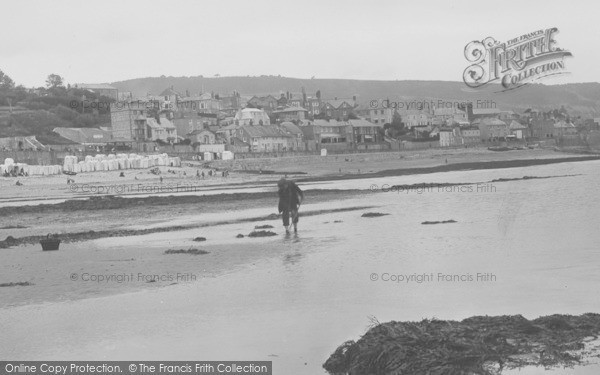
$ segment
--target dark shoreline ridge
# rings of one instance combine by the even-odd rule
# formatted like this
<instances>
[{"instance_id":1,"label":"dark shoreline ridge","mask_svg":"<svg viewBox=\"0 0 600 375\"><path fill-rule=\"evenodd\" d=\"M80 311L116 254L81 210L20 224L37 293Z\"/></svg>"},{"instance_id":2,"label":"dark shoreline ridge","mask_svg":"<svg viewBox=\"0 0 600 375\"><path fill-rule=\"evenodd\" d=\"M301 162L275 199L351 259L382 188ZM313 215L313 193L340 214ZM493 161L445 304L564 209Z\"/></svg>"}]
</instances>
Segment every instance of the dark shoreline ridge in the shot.
<instances>
[{"instance_id":1,"label":"dark shoreline ridge","mask_svg":"<svg viewBox=\"0 0 600 375\"><path fill-rule=\"evenodd\" d=\"M63 211L102 210L112 210L143 206L160 206L180 204L193 204L239 201L254 199L273 198L273 192L259 192L257 193L241 193L210 195L179 195L140 197L131 196L125 197L117 195L107 195L93 196L86 199L71 199L60 203L17 206L0 207L0 215L5 215L31 213L41 213ZM389 190L403 190L423 188L439 188L455 186L472 185L480 183L492 183L568 177L573 177L579 175L559 175L555 176L525 176L518 178L501 178L483 182L431 183L419 183L404 185L392 185ZM309 189L304 192L307 197L319 197L336 196L340 193L374 193L371 191L356 189ZM27 227L18 225L2 227L0 229L22 229Z\"/></svg>"},{"instance_id":2,"label":"dark shoreline ridge","mask_svg":"<svg viewBox=\"0 0 600 375\"><path fill-rule=\"evenodd\" d=\"M65 243L84 241L109 237L124 237L176 231L237 223L253 222L257 222L273 220L279 220L279 216L271 213L270 215L239 219L196 224L161 227L146 229L133 229L111 230L64 233L58 233L57 236ZM0 249L8 248L26 244L34 244L45 238L47 235L33 235L24 237L16 238L9 236L4 240L0 240ZM349 207L321 210L306 211L302 213L303 217L313 216L330 213L344 212L361 210L373 208L372 206L357 206L353 207Z\"/></svg>"},{"instance_id":3,"label":"dark shoreline ridge","mask_svg":"<svg viewBox=\"0 0 600 375\"><path fill-rule=\"evenodd\" d=\"M375 325L357 341L347 341L340 346L322 366L331 375L386 374L404 375L429 374L476 374L487 375L500 373L503 368L520 368L528 365L550 367L579 365L587 358L600 356L598 349L586 353L586 358L580 353L590 339L596 339L600 332L600 314L589 313L578 316L564 315L551 315L529 320L520 315L508 316L474 316L461 321L425 320L418 322L391 322Z\"/></svg>"}]
</instances>

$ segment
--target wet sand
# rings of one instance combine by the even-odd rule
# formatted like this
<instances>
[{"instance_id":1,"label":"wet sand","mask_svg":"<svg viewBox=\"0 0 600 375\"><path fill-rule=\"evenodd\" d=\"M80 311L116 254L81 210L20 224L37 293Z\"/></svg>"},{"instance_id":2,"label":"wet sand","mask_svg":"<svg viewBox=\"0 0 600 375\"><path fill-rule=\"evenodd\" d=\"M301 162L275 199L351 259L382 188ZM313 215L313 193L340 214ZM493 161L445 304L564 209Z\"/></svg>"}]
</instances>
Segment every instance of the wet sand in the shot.
<instances>
[{"instance_id":1,"label":"wet sand","mask_svg":"<svg viewBox=\"0 0 600 375\"><path fill-rule=\"evenodd\" d=\"M4 256L0 275L10 275L6 282L31 281L34 285L1 288L0 292L9 296L12 305L1 308L0 319L12 322L6 336L11 345L0 349L7 357L44 359L141 358L181 359L200 354L212 358L272 359L281 372L300 374L322 373L321 365L342 341L362 335L373 314L381 321L414 320L432 316L455 320L474 315L522 314L529 319L553 313L578 314L597 310L597 274L594 267L595 242L593 214L598 203L594 197L582 202L591 186L595 186L597 162L581 162L489 171L449 172L423 177L387 179L389 183L484 181L503 179L496 193L390 195L358 192L338 201L339 190L320 203L310 203L302 208L308 212L369 204L377 207L366 210L324 213L302 222L299 238L286 238L278 221L235 221L239 219L264 217L275 210L276 199L270 194L248 203L243 212L235 208L239 201L213 202L205 212L204 203L118 208L98 210L89 222L103 221L106 226L146 229L168 225L202 224L232 218L232 223L174 231L69 243L58 252L42 252L37 244L0 250ZM431 272L459 273L480 271L498 273L497 284L440 284L398 285L369 281L370 272ZM70 274L97 273L108 275L134 274L134 281L98 283L70 279ZM276 238L234 238L237 233L247 234L261 224L272 224ZM138 274L201 275L195 280L138 281ZM166 249L188 249L192 247L208 251L205 255L163 254ZM52 221L64 213L49 211L27 213L33 218ZM421 225L424 220L452 219L458 223L446 225ZM372 218L361 217L364 212L382 212L390 215ZM74 212L83 221L90 213L82 209ZM198 235L208 238L206 242L193 242ZM350 188L355 182L331 184ZM543 179L522 177L573 176ZM8 224L19 224L15 215ZM161 214L169 211L167 222ZM555 220L557 211L563 220ZM130 213L123 221L119 216Z\"/></svg>"},{"instance_id":2,"label":"wet sand","mask_svg":"<svg viewBox=\"0 0 600 375\"><path fill-rule=\"evenodd\" d=\"M2 291L10 290L13 298L6 299L4 303L23 303L27 301L51 301L57 298L85 298L87 290L75 288L69 283L42 298L38 297L24 298L18 290L45 290L49 285L43 280L42 285L22 286L13 283L30 282L37 285L35 278L46 268L63 267L63 248L69 250L93 248L103 238L114 244L135 244L136 238L159 238L167 232L181 233L180 248L199 247L210 252L215 249L221 254L222 244L209 241L198 244L192 241L193 237L205 235L206 228L214 226L244 225L246 230L228 233L232 240L239 233L246 235L255 224L268 223L279 229L279 218L276 213L274 176L235 174L231 179L216 177L205 180L207 188L225 190L223 186L241 185L241 192L212 195L184 195L133 197L127 198L102 194L92 197L52 204L41 204L18 207L0 207L0 214L4 219L0 231L0 254L5 260L0 284L9 284ZM586 160L591 157L567 157L563 154L541 150L530 150L501 153L484 150L448 150L447 156L455 162L439 164L440 152L426 152L426 158L412 152L414 160L400 169L386 169L399 163L393 156L407 158L406 153L367 154L353 155L364 163L375 162L378 169L359 174L321 174L329 171L331 160L311 167L309 176L298 179L305 182L434 173L443 171L505 168ZM315 209L302 209L302 216L314 216L370 208L358 206L345 207L343 201L373 193L364 189L328 190L306 190L306 199ZM71 253L73 260L67 264L82 262L96 271L120 270L118 265L126 265L126 270L138 267L136 259L137 251L123 245L120 251L107 253L109 259L117 259L117 264L104 269L107 260L95 260L84 250ZM64 187L56 185L64 178L54 176L28 179L36 188L34 194L45 194L46 198L56 197L55 193ZM49 233L58 234L63 242L59 256L41 255L38 241ZM120 183L119 171L83 174L82 179L107 178L102 184ZM187 180L193 174L188 165L175 173L166 173L165 181ZM238 240L234 250L226 253L234 259L242 259L239 255L248 244L246 239ZM230 268L234 265L226 257L210 264L210 269L216 270ZM475 152L494 160L465 163L463 158ZM148 176L148 171L134 171L127 176L141 176L138 180L153 183L157 176ZM168 262L159 262L180 269L178 262L182 255L158 258ZM265 185L266 191L245 193L244 186L253 187L258 185ZM128 283L138 288L159 286L164 284ZM318 205L336 201L337 207L323 210ZM15 195L22 189L30 191L27 185L7 189ZM122 293L122 288L103 288L103 293ZM239 218L235 212L254 209L251 214ZM289 168L288 161L281 158L279 168ZM201 259L214 259L212 255L201 255ZM162 252L168 249L164 245L155 251ZM231 219L224 219L227 213L231 213ZM12 179L3 178L3 184ZM544 158L530 158L534 155Z\"/></svg>"}]
</instances>

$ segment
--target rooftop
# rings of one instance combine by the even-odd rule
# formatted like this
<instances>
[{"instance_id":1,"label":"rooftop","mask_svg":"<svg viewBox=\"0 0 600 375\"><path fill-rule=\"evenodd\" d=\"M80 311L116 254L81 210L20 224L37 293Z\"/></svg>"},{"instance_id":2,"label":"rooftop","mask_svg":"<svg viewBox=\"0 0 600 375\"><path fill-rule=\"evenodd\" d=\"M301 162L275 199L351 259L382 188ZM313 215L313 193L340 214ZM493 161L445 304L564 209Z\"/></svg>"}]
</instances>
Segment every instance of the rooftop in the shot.
<instances>
[{"instance_id":1,"label":"rooftop","mask_svg":"<svg viewBox=\"0 0 600 375\"><path fill-rule=\"evenodd\" d=\"M243 129L250 137L291 137L276 126L272 125L261 125L253 126L243 126L239 128Z\"/></svg>"},{"instance_id":2,"label":"rooftop","mask_svg":"<svg viewBox=\"0 0 600 375\"><path fill-rule=\"evenodd\" d=\"M376 127L381 128L384 126L380 124L375 124L363 119L353 119L347 121L354 127Z\"/></svg>"}]
</instances>

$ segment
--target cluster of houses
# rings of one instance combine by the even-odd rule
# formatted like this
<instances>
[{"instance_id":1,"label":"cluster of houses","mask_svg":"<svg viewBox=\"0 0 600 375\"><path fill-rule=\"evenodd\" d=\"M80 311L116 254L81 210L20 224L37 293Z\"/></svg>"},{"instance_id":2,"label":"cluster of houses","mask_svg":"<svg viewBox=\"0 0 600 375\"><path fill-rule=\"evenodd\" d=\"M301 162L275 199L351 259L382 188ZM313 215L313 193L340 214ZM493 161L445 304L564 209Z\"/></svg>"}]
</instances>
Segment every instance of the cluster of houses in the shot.
<instances>
[{"instance_id":1,"label":"cluster of houses","mask_svg":"<svg viewBox=\"0 0 600 375\"><path fill-rule=\"evenodd\" d=\"M236 92L224 97L213 93L204 93L193 96L181 94L169 87L159 95L136 99L127 97L111 106L111 122L113 142L135 143L140 151L150 150L151 142L161 142L175 144L187 143L195 152L220 154L224 151L232 151L237 153L254 152L316 151L324 148L334 150L365 149L385 149L384 134L384 124L390 122L378 119L374 122L358 117L356 97L344 98L322 99L318 91L314 97L308 96L304 90L300 93L284 93L245 97Z\"/></svg>"},{"instance_id":2,"label":"cluster of houses","mask_svg":"<svg viewBox=\"0 0 600 375\"><path fill-rule=\"evenodd\" d=\"M92 85L80 84L81 88L115 99L110 107L111 127L93 128L55 128L54 132L76 145L86 147L147 152L158 151L158 146L178 148L203 154L210 153L217 157L225 151L237 153L260 153L298 151L382 150L393 148L404 142L425 141L437 143L441 148L502 141L522 141L574 137L578 135L577 127L565 113L556 111L547 113L528 110L521 114L494 108L475 108L471 105L403 110L386 107L371 108L357 102L357 97L322 99L320 90L309 96L303 88L298 92L245 96L236 91L225 97L214 93L182 94L169 87L159 94L136 98L109 85ZM20 147L30 145L40 149L34 138L19 140ZM401 135L393 129L400 123Z\"/></svg>"},{"instance_id":3,"label":"cluster of houses","mask_svg":"<svg viewBox=\"0 0 600 375\"><path fill-rule=\"evenodd\" d=\"M478 143L490 143L502 141L517 141L558 139L578 136L577 125L571 121L565 113L542 112L528 110L521 114L495 108L475 108L466 105L463 109L455 108L444 108L428 110L420 110L406 111L400 115L407 128L418 138L420 134L433 138L439 139L439 146L444 147L466 145ZM596 128L598 123L594 122Z\"/></svg>"}]
</instances>

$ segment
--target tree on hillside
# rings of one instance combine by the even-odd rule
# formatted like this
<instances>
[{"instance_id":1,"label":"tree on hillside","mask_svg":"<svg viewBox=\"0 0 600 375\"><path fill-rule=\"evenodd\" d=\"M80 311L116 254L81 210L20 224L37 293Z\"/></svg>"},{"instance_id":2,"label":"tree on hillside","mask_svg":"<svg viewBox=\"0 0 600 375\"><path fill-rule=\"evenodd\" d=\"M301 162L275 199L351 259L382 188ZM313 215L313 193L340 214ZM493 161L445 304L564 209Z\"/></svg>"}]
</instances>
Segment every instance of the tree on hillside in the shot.
<instances>
[{"instance_id":1,"label":"tree on hillside","mask_svg":"<svg viewBox=\"0 0 600 375\"><path fill-rule=\"evenodd\" d=\"M14 81L7 75L2 71L0 69L0 91L6 92L7 91L12 90L15 86Z\"/></svg>"},{"instance_id":2,"label":"tree on hillside","mask_svg":"<svg viewBox=\"0 0 600 375\"><path fill-rule=\"evenodd\" d=\"M47 88L52 89L62 87L64 87L64 82L63 78L59 75L55 74L51 74L47 77L46 84Z\"/></svg>"},{"instance_id":3,"label":"tree on hillside","mask_svg":"<svg viewBox=\"0 0 600 375\"><path fill-rule=\"evenodd\" d=\"M387 130L389 135L394 138L397 138L407 133L405 125L402 121L401 117L397 111L394 111L392 118L392 122L384 125L384 130Z\"/></svg>"}]
</instances>

